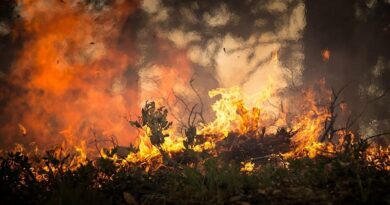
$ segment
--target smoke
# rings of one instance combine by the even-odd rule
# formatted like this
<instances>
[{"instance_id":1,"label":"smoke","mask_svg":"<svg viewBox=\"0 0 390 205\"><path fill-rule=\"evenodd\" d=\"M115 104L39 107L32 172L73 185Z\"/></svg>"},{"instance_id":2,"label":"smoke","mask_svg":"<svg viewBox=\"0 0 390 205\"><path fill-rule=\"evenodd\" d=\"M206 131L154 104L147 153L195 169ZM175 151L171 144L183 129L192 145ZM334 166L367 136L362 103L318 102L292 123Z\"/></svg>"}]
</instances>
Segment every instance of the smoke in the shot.
<instances>
[{"instance_id":1,"label":"smoke","mask_svg":"<svg viewBox=\"0 0 390 205\"><path fill-rule=\"evenodd\" d=\"M169 108L171 113L170 120L180 121L186 118L186 107L201 103L205 115L208 120L213 118L210 106L214 99L209 99L207 92L213 88L241 86L245 94L254 95L285 88L290 84L292 79L299 84L303 58L301 42L302 32L305 26L305 7L303 1L248 1L240 4L234 1L221 2L171 1L147 0L133 3L128 1L40 1L20 0L14 5L12 22L18 26L12 26L8 23L0 23L2 34L22 41L22 47L16 52L17 56L5 70L5 85L2 89L9 94L1 97L4 104L2 108L1 131L3 135L2 144L6 145L21 141L32 141L49 146L64 141L75 143L81 140L104 139L114 135L122 145L133 141L136 135L127 122L127 118L134 118L145 101L152 100Z\"/></svg>"},{"instance_id":2,"label":"smoke","mask_svg":"<svg viewBox=\"0 0 390 205\"><path fill-rule=\"evenodd\" d=\"M303 1L247 1L239 3L234 1L196 2L184 1L180 2L172 1L143 1L141 8L144 12L137 13L143 20L143 26L137 29L134 41L140 44L138 53L141 53L139 68L142 74L140 77L141 87L161 87L155 79L164 79L169 85L170 79L166 77L159 77L164 69L172 73L172 69L186 76L181 78L193 79L194 89L199 93L206 108L210 108L210 104L214 101L209 99L208 91L214 88L240 86L246 95L258 95L262 93L287 88L293 81L297 85L301 83L301 76L303 56L303 49L301 40L305 23L305 7ZM184 108L183 104L175 102L175 96L183 97L189 105L199 104L199 100L187 80L178 80L172 88L173 96L163 91L159 95L155 93L155 89L141 89L142 96L140 101L159 98L171 99L174 108L173 113L179 115ZM186 59L188 66L178 66L171 62L167 64L170 69L160 67L159 56L163 55L165 59L167 55L158 50L161 45L168 46L169 50L181 53L180 58ZM209 119L213 118L211 110L206 109L205 114Z\"/></svg>"},{"instance_id":3,"label":"smoke","mask_svg":"<svg viewBox=\"0 0 390 205\"><path fill-rule=\"evenodd\" d=\"M137 2L118 0L87 0L83 1L51 0L21 0L14 4L9 2L12 13L7 13L8 20L0 19L0 40L9 42L2 51L12 48L12 58L0 53L0 58L9 63L2 63L1 122L0 131L2 135L1 144L7 145L20 141L35 142L48 145L64 141L74 143L79 140L104 139L114 135L121 144L128 144L136 139L136 132L129 127L127 119L134 118L145 101L154 100L160 105L167 106L171 114L170 119L178 123L188 117L188 108L198 103L197 110L202 109L207 121L214 118L210 105L216 100L209 98L208 91L215 88L227 88L237 86L248 96L262 96L266 93L276 93L293 86L320 79L310 69L319 65L318 72L333 82L321 65L311 64L309 58L322 63L321 52L328 47L330 51L329 66L335 59L343 57L334 52L332 45L322 46L313 50L307 26L314 26L306 14L313 5L302 0L277 1L273 0L213 1L146 0ZM381 76L386 70L386 58L377 60L372 76ZM273 94L269 100L276 104L283 100ZM247 105L255 103L254 98L248 98ZM375 90L375 85L363 88Z\"/></svg>"},{"instance_id":4,"label":"smoke","mask_svg":"<svg viewBox=\"0 0 390 205\"><path fill-rule=\"evenodd\" d=\"M347 104L351 114L350 119L355 119L354 129L360 133L369 135L375 133L382 132L390 129L390 115L388 107L390 100L388 93L390 86L388 82L390 70L389 57L390 50L388 46L390 37L388 26L390 21L390 6L387 1L379 0L375 0L343 2L342 1L329 3L329 1L322 0L314 2L307 1L306 4L307 13L306 14L307 24L304 35L305 57L303 79L304 83L307 84L322 78L332 87L336 90L348 85L343 94L343 99ZM324 61L319 53L327 49L329 55L329 59Z\"/></svg>"}]
</instances>

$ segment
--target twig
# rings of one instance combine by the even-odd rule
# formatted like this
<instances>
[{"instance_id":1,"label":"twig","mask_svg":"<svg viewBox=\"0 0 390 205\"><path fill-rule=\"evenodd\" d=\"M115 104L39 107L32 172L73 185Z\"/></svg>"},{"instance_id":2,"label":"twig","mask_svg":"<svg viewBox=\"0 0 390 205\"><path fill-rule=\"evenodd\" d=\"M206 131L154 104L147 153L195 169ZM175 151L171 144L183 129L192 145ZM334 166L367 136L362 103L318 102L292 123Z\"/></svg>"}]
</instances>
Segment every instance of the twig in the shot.
<instances>
[{"instance_id":1,"label":"twig","mask_svg":"<svg viewBox=\"0 0 390 205\"><path fill-rule=\"evenodd\" d=\"M336 132L334 128L334 123L336 122L337 116L336 109L339 104L338 101L338 99L342 92L347 88L350 83L348 83L344 86L336 93L332 87L332 100L330 104L328 109L330 113L330 119L327 119L325 122L325 129L323 133L319 139L320 139L320 142L324 142L327 137L328 139L328 141L331 142L334 134Z\"/></svg>"},{"instance_id":2,"label":"twig","mask_svg":"<svg viewBox=\"0 0 390 205\"><path fill-rule=\"evenodd\" d=\"M200 111L198 113L200 117L202 122L204 123L205 121L203 115L204 104L202 99L198 92L195 88L193 84L194 80L195 79L191 78L190 83L190 85L193 91L194 91L198 98L201 106L200 109Z\"/></svg>"},{"instance_id":3,"label":"twig","mask_svg":"<svg viewBox=\"0 0 390 205\"><path fill-rule=\"evenodd\" d=\"M371 139L379 137L388 135L389 136L390 136L390 132L386 132L378 134L371 136L367 137L365 140L367 141Z\"/></svg>"},{"instance_id":4,"label":"twig","mask_svg":"<svg viewBox=\"0 0 390 205\"><path fill-rule=\"evenodd\" d=\"M97 151L101 157L102 159L103 157L103 156L99 149L98 145L97 136L95 132L91 127L90 130L92 134L94 137L94 141L93 142L95 143L95 147Z\"/></svg>"},{"instance_id":5,"label":"twig","mask_svg":"<svg viewBox=\"0 0 390 205\"><path fill-rule=\"evenodd\" d=\"M190 112L190 110L187 103L183 100L185 99L183 99L179 96L172 90L172 92L175 98L179 100L184 106L186 111Z\"/></svg>"},{"instance_id":6,"label":"twig","mask_svg":"<svg viewBox=\"0 0 390 205\"><path fill-rule=\"evenodd\" d=\"M367 100L363 107L363 108L359 114L358 114L356 118L352 120L348 119L349 123L348 125L347 123L347 127L352 127L364 113L366 110L368 106L369 105L379 100L387 95L387 94L390 90L390 88L387 88L381 95L370 100ZM351 118L350 116L349 118Z\"/></svg>"}]
</instances>

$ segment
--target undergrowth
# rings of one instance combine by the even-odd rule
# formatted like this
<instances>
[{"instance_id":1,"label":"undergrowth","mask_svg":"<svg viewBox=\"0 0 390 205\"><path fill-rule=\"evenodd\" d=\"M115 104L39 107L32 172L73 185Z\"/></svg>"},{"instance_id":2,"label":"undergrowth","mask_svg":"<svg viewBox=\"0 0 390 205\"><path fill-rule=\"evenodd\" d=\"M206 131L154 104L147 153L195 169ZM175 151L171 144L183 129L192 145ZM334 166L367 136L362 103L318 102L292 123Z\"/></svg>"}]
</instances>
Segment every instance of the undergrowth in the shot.
<instances>
[{"instance_id":1,"label":"undergrowth","mask_svg":"<svg viewBox=\"0 0 390 205\"><path fill-rule=\"evenodd\" d=\"M241 171L242 165L238 160L228 160L223 154L214 156L205 152L195 152L188 148L193 142L194 135L193 131L187 129L188 137L186 149L174 156L163 153L163 162L147 162L161 164L156 169L144 169L149 165L142 162L134 163L119 163L104 156L75 163L75 154L62 154L61 147L43 152L15 150L2 154L0 158L0 204L161 204L239 204L243 205L254 204L390 204L389 184L390 186L389 157L388 152L373 155L370 151L370 146L366 140L345 140L339 149L330 155L329 153L319 154L314 158L302 157L286 158L275 155L260 161L252 161L255 165L253 171ZM143 116L130 124L141 129L147 125L151 128L151 142L163 152L160 146L164 141L165 135L161 133L171 125L166 119L167 111L163 109L156 109L154 104L149 103L142 112Z\"/></svg>"}]
</instances>

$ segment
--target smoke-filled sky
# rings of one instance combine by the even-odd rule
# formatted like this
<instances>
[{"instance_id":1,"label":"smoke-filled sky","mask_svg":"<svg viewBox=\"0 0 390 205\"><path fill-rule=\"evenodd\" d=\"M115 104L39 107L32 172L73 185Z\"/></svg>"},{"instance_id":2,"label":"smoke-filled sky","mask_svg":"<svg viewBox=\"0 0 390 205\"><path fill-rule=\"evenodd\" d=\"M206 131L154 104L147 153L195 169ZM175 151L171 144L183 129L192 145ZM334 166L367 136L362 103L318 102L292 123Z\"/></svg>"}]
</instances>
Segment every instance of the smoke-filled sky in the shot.
<instances>
[{"instance_id":1,"label":"smoke-filled sky","mask_svg":"<svg viewBox=\"0 0 390 205\"><path fill-rule=\"evenodd\" d=\"M172 120L179 120L187 115L186 105L191 106L202 101L207 119L213 118L210 106L214 99L209 99L208 91L215 88L239 86L245 94L252 95L306 85L324 78L330 86L337 89L347 83L351 84L346 99L351 101L351 110L360 113L367 103L379 97L380 101L375 100L375 109L365 109L369 114L365 121L375 127L389 127L389 98L385 96L389 86L389 33L390 29L389 2L376 0L338 2L340 1L266 0L221 1L151 0L137 1L115 0L6 0L0 6L0 76L1 90L0 144L9 145L27 139L41 143L53 144L64 140L73 141L97 136L103 138L115 136L122 145L134 140L136 133L128 124L127 120L135 117L146 100L153 100L169 108Z\"/></svg>"}]
</instances>

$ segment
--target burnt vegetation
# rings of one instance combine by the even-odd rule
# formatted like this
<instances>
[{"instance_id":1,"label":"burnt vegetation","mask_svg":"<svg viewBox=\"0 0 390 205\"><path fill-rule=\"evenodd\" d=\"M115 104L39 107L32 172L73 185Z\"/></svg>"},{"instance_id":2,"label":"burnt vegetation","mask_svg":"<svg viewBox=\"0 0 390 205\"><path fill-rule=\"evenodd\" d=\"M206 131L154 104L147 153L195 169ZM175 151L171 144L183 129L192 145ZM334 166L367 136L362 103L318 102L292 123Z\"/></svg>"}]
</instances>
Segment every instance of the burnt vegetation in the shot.
<instances>
[{"instance_id":1,"label":"burnt vegetation","mask_svg":"<svg viewBox=\"0 0 390 205\"><path fill-rule=\"evenodd\" d=\"M186 139L183 143L185 147L181 152L168 153L161 147L167 135L163 132L172 125L166 118L168 111L164 108L157 108L154 102L147 102L139 118L129 124L140 129L150 128L149 140L161 152L161 158L154 158L147 162L127 162L117 155L117 149L106 150L100 157L91 159L82 158L78 152L64 152L62 145L46 152L18 148L1 154L0 161L0 204L388 204L390 200L388 189L390 182L390 159L387 150L377 148L375 153L371 149L376 146L373 142L380 135L364 139L346 133L333 152L319 150L315 159L304 156L287 158L279 154L293 149L290 139L297 131L281 128L272 136L265 135L264 128L257 131L244 134L231 133L224 139L216 144L215 149L196 152L191 148L207 136L197 135L191 120L185 130ZM243 170L244 162L249 162L254 166L249 170ZM128 149L130 153L139 151L134 148ZM325 133L330 134L326 126ZM194 118L191 114L190 119Z\"/></svg>"}]
</instances>

